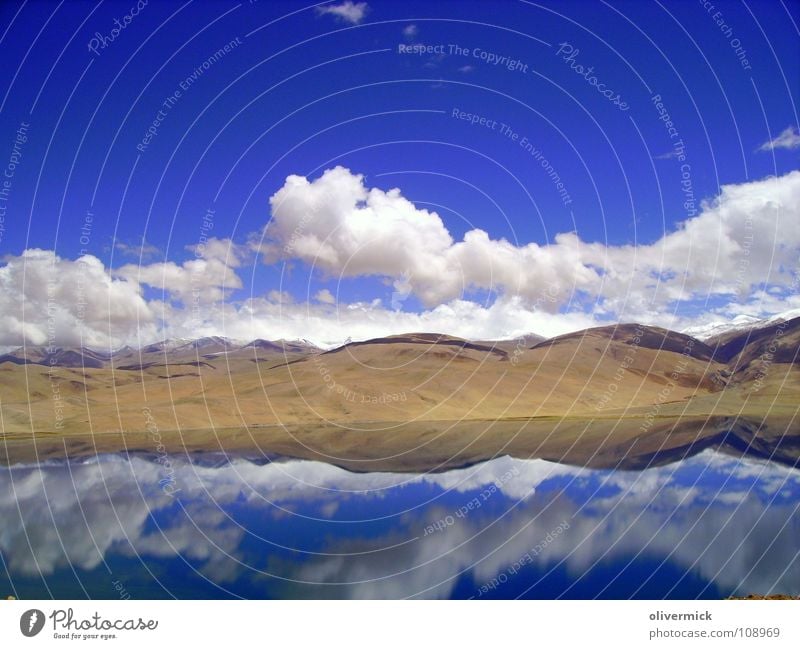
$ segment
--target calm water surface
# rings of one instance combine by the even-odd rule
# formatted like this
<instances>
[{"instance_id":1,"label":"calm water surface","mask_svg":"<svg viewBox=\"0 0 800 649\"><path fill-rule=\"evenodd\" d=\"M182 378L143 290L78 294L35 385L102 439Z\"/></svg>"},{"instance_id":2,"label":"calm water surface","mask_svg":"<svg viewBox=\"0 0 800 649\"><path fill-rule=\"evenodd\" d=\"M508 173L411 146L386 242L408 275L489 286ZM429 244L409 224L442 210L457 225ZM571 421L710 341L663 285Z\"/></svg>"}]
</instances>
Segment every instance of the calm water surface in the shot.
<instances>
[{"instance_id":1,"label":"calm water surface","mask_svg":"<svg viewBox=\"0 0 800 649\"><path fill-rule=\"evenodd\" d=\"M378 473L356 474L323 463L292 460L256 461L215 456L156 458L108 455L90 460L0 468L0 596L14 594L23 598L306 598L721 598L732 594L765 593L800 594L800 471L761 461L736 459L709 451L679 463L638 472L587 470L542 461L500 458L468 468L427 475Z\"/></svg>"}]
</instances>

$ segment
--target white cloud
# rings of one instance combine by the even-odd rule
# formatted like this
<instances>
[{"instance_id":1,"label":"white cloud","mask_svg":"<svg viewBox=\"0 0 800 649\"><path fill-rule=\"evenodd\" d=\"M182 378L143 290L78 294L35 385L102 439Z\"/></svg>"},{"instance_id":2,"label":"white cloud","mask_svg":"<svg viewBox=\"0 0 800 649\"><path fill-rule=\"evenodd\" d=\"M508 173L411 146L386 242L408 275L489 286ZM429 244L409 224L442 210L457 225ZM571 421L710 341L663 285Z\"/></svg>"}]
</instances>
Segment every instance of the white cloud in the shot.
<instances>
[{"instance_id":1,"label":"white cloud","mask_svg":"<svg viewBox=\"0 0 800 649\"><path fill-rule=\"evenodd\" d=\"M212 237L201 243L187 247L187 249L195 253L196 257L208 260L216 260L234 268L239 267L248 253L247 246L236 244L230 239L220 239Z\"/></svg>"},{"instance_id":2,"label":"white cloud","mask_svg":"<svg viewBox=\"0 0 800 649\"><path fill-rule=\"evenodd\" d=\"M532 310L518 298L502 298L487 306L464 300L456 300L419 313L398 311L387 308L378 300L368 303L340 303L334 306L327 304L287 303L288 297L276 291L267 298L252 298L239 305L227 305L210 319L194 329L193 336L219 334L238 339L268 338L273 339L307 339L322 347L337 346L349 338L361 340L414 331L440 332L470 339L508 339L534 333L551 336L585 328L596 324L591 316L582 313L558 314ZM175 336L187 335L178 327L169 334Z\"/></svg>"},{"instance_id":3,"label":"white cloud","mask_svg":"<svg viewBox=\"0 0 800 649\"><path fill-rule=\"evenodd\" d=\"M505 289L508 293L524 295L534 300L548 289L559 291L563 301L569 293L568 282L579 276L584 285L598 278L593 271L581 267L571 241L556 253L551 249L532 244L521 249L503 240L493 241L481 230L469 231L462 242L455 242L437 213L418 208L400 194L400 190L366 189L363 177L337 166L312 182L301 176L289 176L282 188L271 197L272 219L268 233L273 244L268 250L286 258L298 258L329 274L342 277L374 275L399 279L410 275L413 290L426 306L432 307L461 297L468 288Z\"/></svg>"},{"instance_id":4,"label":"white cloud","mask_svg":"<svg viewBox=\"0 0 800 649\"><path fill-rule=\"evenodd\" d=\"M131 244L118 240L114 243L114 248L119 251L123 256L137 258L143 260L151 259L161 254L159 248L142 239L140 242Z\"/></svg>"},{"instance_id":5,"label":"white cloud","mask_svg":"<svg viewBox=\"0 0 800 649\"><path fill-rule=\"evenodd\" d=\"M207 303L223 300L232 290L242 288L242 283L234 268L240 266L244 248L234 244L228 239L223 240L211 238L207 242L189 247L195 254L195 258L179 264L169 261L143 265L128 264L114 271L115 275L136 283L145 284L162 292L171 299L180 300L185 306L194 303Z\"/></svg>"},{"instance_id":6,"label":"white cloud","mask_svg":"<svg viewBox=\"0 0 800 649\"><path fill-rule=\"evenodd\" d=\"M404 36L408 39L414 39L418 34L419 30L416 24L408 24L403 28L402 32Z\"/></svg>"},{"instance_id":7,"label":"white cloud","mask_svg":"<svg viewBox=\"0 0 800 649\"><path fill-rule=\"evenodd\" d=\"M532 310L517 298L501 299L489 306L458 299L417 314L386 308L379 299L363 303L338 303L328 289L318 291L315 304L296 303L290 293L272 288L264 297L253 297L236 303L222 299L232 286L242 286L234 269L218 260L195 259L179 265L171 261L143 266L127 265L114 272L90 255L76 260L61 259L51 251L27 250L20 256L6 258L0 269L0 345L10 347L28 344L82 345L99 348L144 344L165 338L222 335L237 339L290 339L305 338L324 346L336 346L348 338L365 339L412 331L435 331L472 338L510 337L536 332L553 335L592 325L592 317L581 314L561 315ZM175 302L144 298L142 283L165 291ZM389 302L391 290L388 286L384 302Z\"/></svg>"},{"instance_id":8,"label":"white cloud","mask_svg":"<svg viewBox=\"0 0 800 649\"><path fill-rule=\"evenodd\" d=\"M140 266L134 265L126 265L115 271L115 275L136 283L145 284L162 292L166 295L189 305L193 297L201 302L211 302L223 299L230 289L242 288L241 280L229 266L217 260L193 259L179 265L174 262L163 262Z\"/></svg>"},{"instance_id":9,"label":"white cloud","mask_svg":"<svg viewBox=\"0 0 800 649\"><path fill-rule=\"evenodd\" d=\"M597 294L603 298L605 309L622 317L666 308L671 302L720 297L747 299L762 283L780 287L792 287L797 270L800 232L795 225L800 219L800 172L795 171L786 175L735 185L725 185L717 199L704 202L699 215L682 223L679 228L651 244L632 246L609 246L599 243L581 244L581 261L603 268L604 278Z\"/></svg>"},{"instance_id":10,"label":"white cloud","mask_svg":"<svg viewBox=\"0 0 800 649\"><path fill-rule=\"evenodd\" d=\"M24 344L71 346L82 345L98 349L153 342L172 330L179 335L192 335L198 316L213 322L217 330L222 326L219 319L224 310L220 304L232 289L241 288L241 280L234 269L240 262L239 252L233 253L226 242L212 239L206 248L197 252L202 255L180 264L169 261L144 265L128 264L116 270L107 269L98 258L88 255L72 260L61 258L52 250L28 249L18 256L7 256L0 268L0 346L12 347ZM159 298L147 300L144 294L143 284L163 292Z\"/></svg>"},{"instance_id":11,"label":"white cloud","mask_svg":"<svg viewBox=\"0 0 800 649\"><path fill-rule=\"evenodd\" d=\"M51 250L28 249L19 256L7 257L0 271L0 345L20 345L24 340L31 344L64 344L101 347L137 338L140 334L147 338L157 335L155 310L142 296L138 283L113 278L95 256L86 255L74 261L60 258Z\"/></svg>"},{"instance_id":12,"label":"white cloud","mask_svg":"<svg viewBox=\"0 0 800 649\"><path fill-rule=\"evenodd\" d=\"M787 149L795 149L800 148L800 131L794 126L789 126L775 138L766 142L759 147L759 151L768 151L780 148Z\"/></svg>"},{"instance_id":13,"label":"white cloud","mask_svg":"<svg viewBox=\"0 0 800 649\"><path fill-rule=\"evenodd\" d=\"M718 296L745 297L762 282L783 287L790 285L800 246L800 171L747 183L723 186L718 198L702 203L702 211L653 243L622 245L583 242L575 232L560 233L551 244L516 244L503 239L492 239L484 230L472 229L457 243L437 213L418 208L394 189L366 188L364 177L338 166L312 181L300 176L289 176L283 187L271 197L272 217L264 250L270 259L299 259L328 275L342 277L375 276L403 282L429 309L454 301L477 289L522 298L527 305L553 312L574 306L576 298L596 300L597 312L642 320L652 314L668 315L674 302Z\"/></svg>"},{"instance_id":14,"label":"white cloud","mask_svg":"<svg viewBox=\"0 0 800 649\"><path fill-rule=\"evenodd\" d=\"M327 289L322 289L315 294L314 299L320 303L329 304L335 304L336 300L334 295Z\"/></svg>"},{"instance_id":15,"label":"white cloud","mask_svg":"<svg viewBox=\"0 0 800 649\"><path fill-rule=\"evenodd\" d=\"M433 331L474 339L512 338L531 333L552 336L611 321L635 321L679 330L745 315L760 318L800 307L797 266L800 243L800 172L722 188L718 198L704 203L699 214L652 243L617 245L583 242L576 233L559 233L551 244L516 244L474 228L457 242L437 213L418 208L397 190L367 189L364 178L338 166L313 181L294 175L270 198L273 218L258 249L267 261L299 259L329 276L350 277L376 276L386 284L383 293L363 302L350 303L319 288L310 303L297 301L283 286L269 286L264 294L233 300L231 292L244 287L240 276L249 248L226 239L213 239L189 248L195 256L181 263L170 261L108 269L93 255L70 261L45 250L28 250L18 256L7 256L0 268L0 346L31 344L85 345L99 348L152 342L163 338L223 335L238 339L306 338L322 346L413 331ZM682 301L708 299L714 306L688 318L679 307ZM407 311L412 294L426 306L422 312ZM481 304L470 294L475 288L489 293ZM156 289L152 300L144 288Z\"/></svg>"},{"instance_id":16,"label":"white cloud","mask_svg":"<svg viewBox=\"0 0 800 649\"><path fill-rule=\"evenodd\" d=\"M369 9L367 2L354 2L351 0L346 0L339 4L335 4L317 7L317 12L321 15L329 14L334 16L340 20L354 24L360 23L364 18Z\"/></svg>"},{"instance_id":17,"label":"white cloud","mask_svg":"<svg viewBox=\"0 0 800 649\"><path fill-rule=\"evenodd\" d=\"M289 292L283 291L273 290L268 291L267 298L267 302L271 304L285 305L289 305L294 302L293 298Z\"/></svg>"}]
</instances>

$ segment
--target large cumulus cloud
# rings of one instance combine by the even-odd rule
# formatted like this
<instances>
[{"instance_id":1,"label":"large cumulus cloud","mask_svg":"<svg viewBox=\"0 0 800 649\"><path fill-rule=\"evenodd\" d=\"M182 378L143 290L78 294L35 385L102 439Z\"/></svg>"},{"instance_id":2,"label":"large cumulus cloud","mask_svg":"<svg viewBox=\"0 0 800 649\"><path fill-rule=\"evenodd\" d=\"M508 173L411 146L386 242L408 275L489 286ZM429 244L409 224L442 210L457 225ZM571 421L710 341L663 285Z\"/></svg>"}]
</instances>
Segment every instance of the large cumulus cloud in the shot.
<instances>
[{"instance_id":1,"label":"large cumulus cloud","mask_svg":"<svg viewBox=\"0 0 800 649\"><path fill-rule=\"evenodd\" d=\"M30 249L17 256L5 258L5 266L0 267L0 345L16 345L25 342L36 345L59 344L81 344L102 347L111 340L116 342L137 337L138 333L155 334L156 317L151 305L143 298L141 288L138 284L112 277L99 259L90 255L85 255L76 260L63 259L50 250Z\"/></svg>"},{"instance_id":2,"label":"large cumulus cloud","mask_svg":"<svg viewBox=\"0 0 800 649\"><path fill-rule=\"evenodd\" d=\"M559 233L550 244L516 244L475 228L457 242L438 213L416 207L397 189L368 188L363 176L338 166L311 180L293 174L270 199L271 219L260 241L247 244L212 237L203 246L189 247L192 257L182 262L168 260L110 268L90 254L70 261L49 250L32 249L3 259L0 269L0 347L27 344L83 345L97 347L143 344L162 338L224 335L239 339L306 338L324 346L410 331L435 331L476 339L510 338L529 333L551 336L609 321L634 321L677 329L729 320L737 316L764 316L800 307L798 260L800 250L800 171L722 188L718 196L703 203L701 212L656 240L625 245L583 241L576 232ZM298 301L281 286L247 288L242 280L251 247L259 251L263 262L300 261L308 265L311 302ZM387 283L384 293L351 303L314 283L321 278L376 276ZM689 317L680 306L697 299L712 305ZM411 312L403 303L414 294L426 308ZM492 292L489 300L477 301L475 290Z\"/></svg>"},{"instance_id":3,"label":"large cumulus cloud","mask_svg":"<svg viewBox=\"0 0 800 649\"><path fill-rule=\"evenodd\" d=\"M578 292L594 299L605 313L644 313L681 301L712 296L742 297L761 284L789 287L796 266L800 241L800 172L721 188L719 196L703 203L701 213L655 241L623 245L583 241L575 232L558 233L553 243L517 245L474 228L456 242L437 213L415 207L398 189L384 190L366 187L364 177L338 166L314 180L292 175L271 198L272 217L263 249L269 259L299 259L333 276L352 277L367 275L387 277L410 288L428 308L438 306L476 289L496 291L508 296L518 296L554 311L571 301ZM540 300L544 293L557 296L557 300Z\"/></svg>"},{"instance_id":4,"label":"large cumulus cloud","mask_svg":"<svg viewBox=\"0 0 800 649\"><path fill-rule=\"evenodd\" d=\"M198 320L196 313L209 313L213 304L220 304L232 289L241 288L242 283L234 268L239 265L241 250L230 242L214 239L191 259L180 264L170 261L139 265L127 264L113 271L94 255L84 255L74 260L63 258L51 250L29 249L17 256L6 256L0 270L0 346L13 347L24 343L32 345L85 346L96 348L118 347L124 344L152 342L172 330L189 334ZM158 296L148 299L145 295L146 286L156 290Z\"/></svg>"}]
</instances>

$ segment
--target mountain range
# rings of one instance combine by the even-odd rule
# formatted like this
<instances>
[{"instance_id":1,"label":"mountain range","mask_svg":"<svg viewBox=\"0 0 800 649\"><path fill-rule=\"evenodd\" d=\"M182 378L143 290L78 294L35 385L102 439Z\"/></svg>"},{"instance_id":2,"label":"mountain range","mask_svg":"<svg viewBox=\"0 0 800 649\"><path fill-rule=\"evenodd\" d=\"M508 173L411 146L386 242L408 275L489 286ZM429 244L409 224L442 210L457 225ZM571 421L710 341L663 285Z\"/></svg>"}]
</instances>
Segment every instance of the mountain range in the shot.
<instances>
[{"instance_id":1,"label":"mountain range","mask_svg":"<svg viewBox=\"0 0 800 649\"><path fill-rule=\"evenodd\" d=\"M718 329L704 340L653 326L626 324L597 327L548 339L532 335L509 341L472 341L437 333L413 333L353 342L326 351L306 341L234 341L220 337L170 341L106 353L80 348L28 347L0 356L0 410L3 442L0 461L9 462L110 451L223 451L321 459L354 470L438 470L506 454L547 459L597 467L637 467L668 462L711 446L796 465L800 451L800 370L800 317Z\"/></svg>"}]
</instances>

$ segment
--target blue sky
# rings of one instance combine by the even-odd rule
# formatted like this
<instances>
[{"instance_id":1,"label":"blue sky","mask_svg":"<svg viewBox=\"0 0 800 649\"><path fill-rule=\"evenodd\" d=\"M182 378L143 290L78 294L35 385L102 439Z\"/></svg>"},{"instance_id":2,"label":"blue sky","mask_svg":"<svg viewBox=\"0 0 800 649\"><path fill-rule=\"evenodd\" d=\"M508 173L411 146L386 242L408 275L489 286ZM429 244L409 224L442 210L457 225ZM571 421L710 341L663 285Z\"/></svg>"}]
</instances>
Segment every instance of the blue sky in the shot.
<instances>
[{"instance_id":1,"label":"blue sky","mask_svg":"<svg viewBox=\"0 0 800 649\"><path fill-rule=\"evenodd\" d=\"M235 322L246 299L338 311L369 303L377 334L423 322L397 316L392 293L403 295L399 310L416 316L456 300L488 308L497 300L521 299L512 307L532 315L524 324L553 332L596 321L652 316L666 324L694 325L697 318L761 315L798 306L790 261L797 259L795 238L776 237L794 217L798 162L797 110L800 73L797 5L789 3L633 2L332 2L315 5L292 2L120 2L3 3L0 14L4 66L0 72L0 164L14 166L0 214L1 289L11 301L20 275L8 268L27 249L40 249L72 262L87 253L101 262L102 274L90 278L123 291L139 325L117 325L108 295L88 319L75 313L64 285L61 324L78 323L95 342L182 332L290 335L333 341L344 336L346 327L320 329L325 313L314 311L312 324L293 314L290 327L265 306L246 333L227 326L212 314L226 312ZM315 180L337 165L362 178L365 188L397 189L420 210L435 212L456 245L469 231L482 230L493 243L505 239L518 251L535 243L539 248L496 273L507 281L495 285L470 268L461 291L431 291L431 259L445 259L444 248L420 250L412 262L364 242L374 259L342 263L347 241L334 262L315 264L316 254L277 254L304 216L287 212L277 227L271 255L256 245L271 217L270 200L292 174ZM580 245L599 246L584 263L601 277L622 276L626 246L641 249L645 257L668 249L651 247L701 214L722 224L739 208L753 211L761 252L786 249L750 266L736 293L715 284L729 279L737 260L716 264L719 277L706 274L685 290L652 299L628 284L610 293L585 277L568 277L546 319L535 299L544 285L532 266L565 267L572 258L553 247L557 234L574 232ZM187 325L188 297L180 269L200 258L195 246L204 234L225 241L226 253L198 274L223 277L203 284L197 323ZM42 342L33 293L31 312L12 326L2 343ZM482 314L465 334L517 336L512 324ZM723 185L742 190L714 215L700 203L723 194ZM695 266L682 260L654 272L670 279ZM438 327L470 317L457 310L426 322ZM525 290L513 290L508 278L531 267ZM709 252L693 238L693 261ZM213 208L213 232L203 228L203 216ZM778 200L780 215L757 215ZM502 258L494 243L484 251L490 260ZM352 240L354 219L338 223ZM784 179L779 187L761 183L769 175ZM720 257L719 242L704 243ZM610 250L616 267L603 266ZM631 273L654 273L635 264ZM334 299L314 299L325 289ZM378 209L363 216L381 220Z\"/></svg>"}]
</instances>

